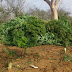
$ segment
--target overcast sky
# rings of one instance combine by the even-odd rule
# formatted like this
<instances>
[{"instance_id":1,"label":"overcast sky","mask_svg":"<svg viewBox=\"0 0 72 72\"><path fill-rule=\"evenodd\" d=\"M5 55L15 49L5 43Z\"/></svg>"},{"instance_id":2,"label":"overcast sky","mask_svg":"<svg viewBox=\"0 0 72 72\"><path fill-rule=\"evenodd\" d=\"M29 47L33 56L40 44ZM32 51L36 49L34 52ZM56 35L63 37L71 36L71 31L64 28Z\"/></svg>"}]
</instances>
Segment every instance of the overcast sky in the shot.
<instances>
[{"instance_id":1,"label":"overcast sky","mask_svg":"<svg viewBox=\"0 0 72 72\"><path fill-rule=\"evenodd\" d=\"M42 10L43 9L44 10L48 10L49 9L49 5L43 0L26 0L26 2L24 8L26 10L28 10L30 8L35 8L36 7ZM62 8L72 13L72 0L60 0L59 7L60 8ZM4 1L6 0L3 0L3 2L4 6L6 3Z\"/></svg>"},{"instance_id":2,"label":"overcast sky","mask_svg":"<svg viewBox=\"0 0 72 72\"><path fill-rule=\"evenodd\" d=\"M30 8L33 7L31 8L36 7L37 7L37 8L45 10L49 9L49 7L47 3L43 0L26 0L26 8L27 10L30 6ZM60 2L59 7L67 10L68 12L69 10L72 14L72 0L60 0Z\"/></svg>"}]
</instances>

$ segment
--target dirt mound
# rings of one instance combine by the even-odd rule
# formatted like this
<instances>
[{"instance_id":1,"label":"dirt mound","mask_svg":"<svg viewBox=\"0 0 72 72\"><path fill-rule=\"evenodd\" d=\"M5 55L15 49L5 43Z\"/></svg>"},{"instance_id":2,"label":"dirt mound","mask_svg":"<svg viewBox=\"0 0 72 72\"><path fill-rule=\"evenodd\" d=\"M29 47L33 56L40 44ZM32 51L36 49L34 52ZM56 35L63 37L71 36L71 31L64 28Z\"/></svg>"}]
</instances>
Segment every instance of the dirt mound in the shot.
<instances>
[{"instance_id":1,"label":"dirt mound","mask_svg":"<svg viewBox=\"0 0 72 72\"><path fill-rule=\"evenodd\" d=\"M72 59L71 61L72 53L72 47L68 47L67 50L66 54L65 55L64 50L62 46L49 45L39 46L28 48L28 50L26 53L24 49L16 47L17 46L9 46L1 45L0 43L0 72L72 72ZM8 70L8 67L11 62L12 64L12 68ZM34 68L30 65L33 65L37 67L39 68ZM4 51L4 48L8 49L7 50L7 52ZM13 51L15 51L15 55L14 53ZM13 56L11 55L14 54Z\"/></svg>"}]
</instances>

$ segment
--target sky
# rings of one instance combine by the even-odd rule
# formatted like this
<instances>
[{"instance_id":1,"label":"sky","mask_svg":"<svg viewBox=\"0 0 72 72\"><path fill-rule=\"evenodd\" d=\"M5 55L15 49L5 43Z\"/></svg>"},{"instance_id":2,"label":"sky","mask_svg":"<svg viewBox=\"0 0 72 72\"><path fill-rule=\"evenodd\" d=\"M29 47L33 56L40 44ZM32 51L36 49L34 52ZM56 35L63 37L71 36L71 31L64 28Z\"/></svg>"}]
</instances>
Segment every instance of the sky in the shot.
<instances>
[{"instance_id":1,"label":"sky","mask_svg":"<svg viewBox=\"0 0 72 72\"><path fill-rule=\"evenodd\" d=\"M43 0L26 0L26 6L25 4L26 8L27 9L36 7L42 10L43 9L44 10L48 10L49 8L48 4ZM60 0L59 7L60 8L62 8L72 13L72 0Z\"/></svg>"},{"instance_id":2,"label":"sky","mask_svg":"<svg viewBox=\"0 0 72 72\"><path fill-rule=\"evenodd\" d=\"M48 4L43 0L26 0L25 5L24 3L24 8L26 11L30 8L39 8L41 10L46 10L50 9ZM71 14L72 12L72 0L60 0L59 7L60 8L62 8L70 12ZM4 1L6 0L3 0L3 2L4 6L6 3Z\"/></svg>"}]
</instances>

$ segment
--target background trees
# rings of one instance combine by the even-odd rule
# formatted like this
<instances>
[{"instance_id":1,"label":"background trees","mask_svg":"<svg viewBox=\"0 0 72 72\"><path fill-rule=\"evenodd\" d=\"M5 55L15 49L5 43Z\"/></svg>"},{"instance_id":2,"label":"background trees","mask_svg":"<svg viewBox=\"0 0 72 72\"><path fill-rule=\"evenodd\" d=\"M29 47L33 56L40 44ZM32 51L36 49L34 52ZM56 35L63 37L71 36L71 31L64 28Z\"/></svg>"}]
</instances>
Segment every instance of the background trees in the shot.
<instances>
[{"instance_id":1,"label":"background trees","mask_svg":"<svg viewBox=\"0 0 72 72\"><path fill-rule=\"evenodd\" d=\"M1 0L0 3L0 22L5 22L9 21L9 20L14 18L15 17L20 16L24 14L24 8L25 0L5 0L5 4L6 2L5 6L2 4L3 0Z\"/></svg>"}]
</instances>

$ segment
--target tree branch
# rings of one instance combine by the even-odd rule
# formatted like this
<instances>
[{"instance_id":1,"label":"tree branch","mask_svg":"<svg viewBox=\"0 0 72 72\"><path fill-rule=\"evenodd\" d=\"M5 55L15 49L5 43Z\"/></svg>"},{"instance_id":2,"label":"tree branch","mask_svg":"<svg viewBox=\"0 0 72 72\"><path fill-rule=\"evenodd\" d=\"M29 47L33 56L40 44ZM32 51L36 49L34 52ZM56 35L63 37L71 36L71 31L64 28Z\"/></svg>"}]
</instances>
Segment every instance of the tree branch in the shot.
<instances>
[{"instance_id":1,"label":"tree branch","mask_svg":"<svg viewBox=\"0 0 72 72\"><path fill-rule=\"evenodd\" d=\"M50 8L51 6L51 1L47 0L44 0L45 2L49 4Z\"/></svg>"},{"instance_id":2,"label":"tree branch","mask_svg":"<svg viewBox=\"0 0 72 72\"><path fill-rule=\"evenodd\" d=\"M55 3L55 7L58 8L58 5L60 0L56 0Z\"/></svg>"}]
</instances>

